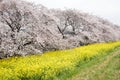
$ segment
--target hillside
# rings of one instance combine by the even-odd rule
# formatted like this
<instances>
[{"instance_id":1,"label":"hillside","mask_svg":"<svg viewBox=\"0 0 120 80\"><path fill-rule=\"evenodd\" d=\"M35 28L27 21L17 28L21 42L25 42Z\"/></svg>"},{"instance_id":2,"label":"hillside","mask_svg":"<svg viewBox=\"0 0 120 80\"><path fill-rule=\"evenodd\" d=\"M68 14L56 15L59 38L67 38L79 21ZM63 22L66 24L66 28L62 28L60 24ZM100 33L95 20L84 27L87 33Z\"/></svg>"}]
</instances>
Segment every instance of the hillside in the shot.
<instances>
[{"instance_id":1,"label":"hillside","mask_svg":"<svg viewBox=\"0 0 120 80\"><path fill-rule=\"evenodd\" d=\"M86 13L84 13L78 10L70 9L66 10L52 9L48 9L45 7L41 5L35 5L35 4L19 0L0 0L0 58L4 58L17 55L26 55L31 54L42 53L48 51L58 50L74 48L80 46L89 44L94 43L107 42L120 40L120 27L111 23L108 21Z\"/></svg>"},{"instance_id":2,"label":"hillside","mask_svg":"<svg viewBox=\"0 0 120 80\"><path fill-rule=\"evenodd\" d=\"M80 77L78 74L78 78L76 75L74 79L72 80L76 80L77 77L79 80L82 78L85 80L86 78L89 80L94 80L98 79L99 80L99 76L102 76L103 76L103 80L113 80L111 79L119 80L119 69L120 71L119 64L119 52L120 42L116 42L112 43L103 43L95 44L84 46L81 47L68 50L64 50L58 51L47 52L44 54L31 55L23 57L16 56L16 57L9 58L0 60L0 80L65 80L71 77L80 72ZM102 74L107 74L106 77L106 79L104 79L104 75ZM114 51L115 51L117 52L112 53L110 53ZM102 71L101 75L98 74ZM95 78L94 76L95 73ZM100 80L101 80L101 77L100 78ZM115 50L119 50L117 51ZM110 75L109 73L110 71Z\"/></svg>"}]
</instances>

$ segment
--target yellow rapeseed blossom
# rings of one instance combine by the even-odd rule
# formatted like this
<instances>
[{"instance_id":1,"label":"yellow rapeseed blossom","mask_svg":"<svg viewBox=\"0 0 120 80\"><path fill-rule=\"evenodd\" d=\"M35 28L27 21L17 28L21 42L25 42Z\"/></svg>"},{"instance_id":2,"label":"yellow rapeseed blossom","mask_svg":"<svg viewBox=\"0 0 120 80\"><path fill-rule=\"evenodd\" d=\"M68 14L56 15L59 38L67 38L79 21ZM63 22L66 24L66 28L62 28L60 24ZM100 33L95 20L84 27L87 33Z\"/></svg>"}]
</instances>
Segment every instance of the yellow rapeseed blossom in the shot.
<instances>
[{"instance_id":1,"label":"yellow rapeseed blossom","mask_svg":"<svg viewBox=\"0 0 120 80\"><path fill-rule=\"evenodd\" d=\"M120 42L112 42L110 43L103 43L88 45L89 46L84 46L77 48L68 50L64 50L58 51L48 52L44 54L32 55L24 57L14 57L6 59L1 59L0 62L0 80L45 80L52 79L62 74L62 73L71 71L75 69L76 67L74 66L78 65L78 62L86 60L90 60L95 56L97 56L105 54L109 52L110 51L115 50L113 49L120 46Z\"/></svg>"}]
</instances>

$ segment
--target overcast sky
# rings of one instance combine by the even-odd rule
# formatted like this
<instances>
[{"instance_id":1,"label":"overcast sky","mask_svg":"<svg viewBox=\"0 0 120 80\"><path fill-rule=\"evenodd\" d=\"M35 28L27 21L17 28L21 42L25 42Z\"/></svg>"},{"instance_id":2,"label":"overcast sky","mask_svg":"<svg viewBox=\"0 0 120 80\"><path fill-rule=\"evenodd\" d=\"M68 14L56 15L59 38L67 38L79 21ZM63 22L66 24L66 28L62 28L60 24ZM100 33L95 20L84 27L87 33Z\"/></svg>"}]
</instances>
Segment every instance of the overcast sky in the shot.
<instances>
[{"instance_id":1,"label":"overcast sky","mask_svg":"<svg viewBox=\"0 0 120 80\"><path fill-rule=\"evenodd\" d=\"M61 8L59 9L73 8L78 9L84 12L88 12L88 13L96 15L108 20L114 23L115 24L116 24L120 25L120 0L24 0L26 1L33 2L37 4L41 4L47 7L48 8Z\"/></svg>"}]
</instances>

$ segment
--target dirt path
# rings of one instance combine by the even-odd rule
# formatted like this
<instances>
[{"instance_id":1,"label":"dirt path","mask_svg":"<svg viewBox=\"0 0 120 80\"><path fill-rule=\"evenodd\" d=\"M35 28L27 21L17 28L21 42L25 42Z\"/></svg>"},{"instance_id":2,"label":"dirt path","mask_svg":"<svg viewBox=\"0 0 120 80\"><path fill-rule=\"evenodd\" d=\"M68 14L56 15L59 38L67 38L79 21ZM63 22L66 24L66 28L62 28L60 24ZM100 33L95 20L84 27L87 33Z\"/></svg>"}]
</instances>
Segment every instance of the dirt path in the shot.
<instances>
[{"instance_id":1,"label":"dirt path","mask_svg":"<svg viewBox=\"0 0 120 80\"><path fill-rule=\"evenodd\" d=\"M79 73L79 74L75 76L71 79L69 80L120 80L120 47L119 49L114 52L113 52L106 57L104 58L103 59L100 63L94 65L88 68L86 68ZM117 66L118 68L119 69L116 68Z\"/></svg>"}]
</instances>

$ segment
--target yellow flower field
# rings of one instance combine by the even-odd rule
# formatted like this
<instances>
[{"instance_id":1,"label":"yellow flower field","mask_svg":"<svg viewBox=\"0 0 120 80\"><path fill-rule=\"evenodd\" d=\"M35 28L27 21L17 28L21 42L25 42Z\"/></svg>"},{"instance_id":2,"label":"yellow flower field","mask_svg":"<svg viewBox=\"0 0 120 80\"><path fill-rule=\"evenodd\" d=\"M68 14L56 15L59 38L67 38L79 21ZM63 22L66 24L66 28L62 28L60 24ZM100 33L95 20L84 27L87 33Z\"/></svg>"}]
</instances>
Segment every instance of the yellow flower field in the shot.
<instances>
[{"instance_id":1,"label":"yellow flower field","mask_svg":"<svg viewBox=\"0 0 120 80\"><path fill-rule=\"evenodd\" d=\"M1 59L0 62L0 80L51 80L56 79L56 77L60 75L64 75L64 73L70 73L68 72L73 71L80 62L86 60L91 60L93 57L105 54L109 52L110 51L114 50L115 48L120 46L120 41L118 42L104 43L94 44L86 46L83 46L78 48L67 50L56 51L50 52L46 52L45 54L31 55L23 57L14 57L7 59Z\"/></svg>"}]
</instances>

